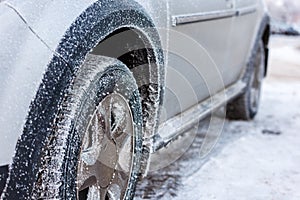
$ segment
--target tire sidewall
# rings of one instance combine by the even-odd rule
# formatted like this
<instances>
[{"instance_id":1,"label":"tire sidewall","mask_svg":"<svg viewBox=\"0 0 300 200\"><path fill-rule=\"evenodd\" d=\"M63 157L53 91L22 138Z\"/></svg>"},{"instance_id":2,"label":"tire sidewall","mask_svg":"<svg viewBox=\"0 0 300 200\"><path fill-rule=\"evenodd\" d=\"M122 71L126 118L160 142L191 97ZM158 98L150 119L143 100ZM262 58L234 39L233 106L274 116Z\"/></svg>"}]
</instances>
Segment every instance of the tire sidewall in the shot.
<instances>
[{"instance_id":1,"label":"tire sidewall","mask_svg":"<svg viewBox=\"0 0 300 200\"><path fill-rule=\"evenodd\" d=\"M247 100L249 114L249 118L252 119L257 114L259 107L260 102L262 85L263 75L265 70L264 67L264 60L265 56L264 51L264 46L263 41L260 41L257 48L254 59L253 64L251 67L252 69L248 80L246 96ZM259 99L257 100L256 107L253 106L251 102L252 95L251 91L253 82L257 78L258 78L260 82L260 83L259 87L258 85Z\"/></svg>"}]
</instances>

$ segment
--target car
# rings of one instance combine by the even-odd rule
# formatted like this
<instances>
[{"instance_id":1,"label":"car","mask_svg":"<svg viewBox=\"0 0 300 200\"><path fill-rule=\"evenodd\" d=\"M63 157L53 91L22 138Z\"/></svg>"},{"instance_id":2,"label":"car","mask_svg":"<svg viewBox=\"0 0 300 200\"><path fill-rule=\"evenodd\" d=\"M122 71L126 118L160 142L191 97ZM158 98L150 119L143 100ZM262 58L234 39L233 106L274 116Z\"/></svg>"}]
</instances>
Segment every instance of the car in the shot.
<instances>
[{"instance_id":1,"label":"car","mask_svg":"<svg viewBox=\"0 0 300 200\"><path fill-rule=\"evenodd\" d=\"M231 119L251 120L258 111L262 80L267 73L268 49L270 30L270 21L263 0L199 0L195 1L167 0L90 0L62 1L30 0L26 1L12 0L0 0L0 7L0 152L0 187L1 199L132 199L138 178L146 175L151 155L167 145L180 134L215 110L227 104L227 117Z\"/></svg>"},{"instance_id":2,"label":"car","mask_svg":"<svg viewBox=\"0 0 300 200\"><path fill-rule=\"evenodd\" d=\"M300 29L296 26L291 24L283 23L284 22L273 21L271 24L271 33L274 34L281 35L298 36L300 35Z\"/></svg>"}]
</instances>

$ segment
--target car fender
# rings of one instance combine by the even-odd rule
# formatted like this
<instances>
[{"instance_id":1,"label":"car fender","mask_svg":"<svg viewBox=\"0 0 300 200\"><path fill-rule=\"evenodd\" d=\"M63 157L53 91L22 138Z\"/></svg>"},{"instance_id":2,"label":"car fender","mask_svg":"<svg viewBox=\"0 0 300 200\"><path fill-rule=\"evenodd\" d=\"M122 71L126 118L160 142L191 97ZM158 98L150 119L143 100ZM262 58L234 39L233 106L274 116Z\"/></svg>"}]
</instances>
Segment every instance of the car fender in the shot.
<instances>
[{"instance_id":1,"label":"car fender","mask_svg":"<svg viewBox=\"0 0 300 200\"><path fill-rule=\"evenodd\" d=\"M0 130L0 166L6 165L10 164L13 156L15 152L15 148L18 137L21 135L26 118L28 114L29 106L36 93L37 89L42 81L42 78L48 64L53 56L53 52L48 48L44 44L29 28L23 19L12 9L1 3L0 6L0 61Z\"/></svg>"}]
</instances>

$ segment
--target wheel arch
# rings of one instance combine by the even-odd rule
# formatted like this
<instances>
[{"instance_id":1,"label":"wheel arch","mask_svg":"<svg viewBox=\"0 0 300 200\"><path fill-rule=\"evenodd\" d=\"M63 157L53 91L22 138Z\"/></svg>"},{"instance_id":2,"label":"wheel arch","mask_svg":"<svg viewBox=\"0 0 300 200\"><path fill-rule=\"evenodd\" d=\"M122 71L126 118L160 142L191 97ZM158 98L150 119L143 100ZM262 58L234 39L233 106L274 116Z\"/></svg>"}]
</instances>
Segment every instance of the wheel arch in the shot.
<instances>
[{"instance_id":1,"label":"wheel arch","mask_svg":"<svg viewBox=\"0 0 300 200\"><path fill-rule=\"evenodd\" d=\"M269 51L270 28L270 17L268 14L264 14L264 15L259 23L257 33L255 37L253 47L252 45L250 56L247 62L246 68L245 69L241 77L243 81L246 81L248 76L249 72L253 66L254 64L254 60L256 53L256 52L259 47L260 42L263 41L265 53L265 72L264 76L268 75L267 74L268 65Z\"/></svg>"},{"instance_id":2,"label":"wheel arch","mask_svg":"<svg viewBox=\"0 0 300 200\"><path fill-rule=\"evenodd\" d=\"M23 131L16 145L16 153L13 159L13 163L10 167L10 172L9 179L3 194L3 198L27 199L31 192L33 183L34 183L39 165L36 161L40 160L41 152L35 149L41 149L45 144L46 138L50 137L51 131L49 131L53 125L54 115L57 111L61 101L67 90L67 85L71 82L74 77L75 72L79 69L84 60L86 55L106 38L121 30L127 29L136 31L139 37L149 40L147 48L147 62L153 67L151 63L156 64L156 68L151 68L149 76L152 78L148 83L155 83L157 88L154 96L149 95L148 97L154 104L144 104L155 109L155 116L148 115L147 109L145 121L154 131L146 133L149 139L154 133L157 126L157 118L162 101L163 86L164 80L164 59L159 35L152 20L144 9L134 1L114 1L115 5L110 1L105 0L95 2L88 7L84 12L80 14L67 30L57 46L43 76L42 81L38 89L35 97L30 106L29 111ZM153 60L149 62L149 54ZM127 62L129 60L125 59L121 61ZM44 37L40 40L47 41ZM150 86L146 89L153 90ZM22 183L22 186L16 183ZM158 107L154 106L159 103ZM14 193L17 189L18 193Z\"/></svg>"},{"instance_id":3,"label":"wheel arch","mask_svg":"<svg viewBox=\"0 0 300 200\"><path fill-rule=\"evenodd\" d=\"M271 33L270 25L271 24L267 23L264 29L263 36L262 34L262 39L264 44L265 56L265 76L267 75L268 67L269 51L269 41Z\"/></svg>"},{"instance_id":4,"label":"wheel arch","mask_svg":"<svg viewBox=\"0 0 300 200\"><path fill-rule=\"evenodd\" d=\"M164 58L159 33L153 21L144 8L138 3L133 0L125 1L112 1L102 0L94 3L81 14L67 31L56 51L63 60L76 70L83 62L86 54L93 49L96 54L117 58L123 62L129 67L137 81L142 97L146 100L143 104L144 121L145 125L145 132L146 138L150 138L154 135L158 125L156 121L160 112L159 109L162 103L163 94L164 76L165 71L164 66ZM142 67L146 65L149 66L148 74L142 74L147 77L144 81L142 75L136 71L136 67ZM110 43L116 36L125 32L130 34L124 39L116 41L115 45L110 45ZM111 48L117 45L120 51L111 52L108 48L104 48L108 45ZM155 86L154 96L150 97L150 90ZM152 131L147 127L155 127ZM157 107L156 111L150 110ZM79 36L75 40L74 35ZM76 50L72 46L78 47ZM124 48L120 49L121 44ZM158 107L154 104L160 104ZM83 31L87 34L82 34ZM150 84L146 89L147 84Z\"/></svg>"},{"instance_id":5,"label":"wheel arch","mask_svg":"<svg viewBox=\"0 0 300 200\"><path fill-rule=\"evenodd\" d=\"M163 85L164 69L159 66L160 61L158 61L159 57L158 54L162 55L161 48L157 49L145 33L136 27L122 27L117 29L108 35L93 48L92 54L101 55L116 58L125 64L131 71L138 85L140 94L142 98L142 102L143 110L145 137L150 139L155 133L148 128L153 127L156 125L155 118L157 115L153 109L158 106L156 103L162 103L162 93L161 95Z\"/></svg>"}]
</instances>

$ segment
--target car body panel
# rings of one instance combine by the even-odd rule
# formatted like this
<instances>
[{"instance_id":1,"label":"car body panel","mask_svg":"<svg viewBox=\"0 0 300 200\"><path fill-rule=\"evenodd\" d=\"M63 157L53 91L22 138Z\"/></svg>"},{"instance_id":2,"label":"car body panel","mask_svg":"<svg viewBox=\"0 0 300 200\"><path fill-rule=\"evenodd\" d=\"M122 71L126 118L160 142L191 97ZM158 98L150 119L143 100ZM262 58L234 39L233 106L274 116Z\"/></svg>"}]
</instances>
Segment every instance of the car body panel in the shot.
<instances>
[{"instance_id":1,"label":"car body panel","mask_svg":"<svg viewBox=\"0 0 300 200\"><path fill-rule=\"evenodd\" d=\"M94 3L99 1L95 0L82 0L72 1L66 0L58 1L36 0L27 1L13 0L8 0L4 2L10 5L18 11L30 26L43 40L52 50L56 50L57 47L66 32L71 26L74 21L89 7ZM167 27L167 5L166 0L162 0L158 1L156 0L151 2L142 0L130 0L127 2L137 2L147 10L147 12L151 17L156 26L163 29ZM111 4L114 4L114 1L111 1ZM102 0L106 2L108 0ZM157 12L158 9L161 12ZM163 42L166 38L162 40Z\"/></svg>"},{"instance_id":2,"label":"car body panel","mask_svg":"<svg viewBox=\"0 0 300 200\"><path fill-rule=\"evenodd\" d=\"M186 110L197 103L216 93L225 87L220 72L225 71L228 67L227 55L230 51L229 46L233 16L226 18L221 18L217 20L194 21L187 23L170 27L169 62L166 72L166 82L168 90L166 92L166 99L167 105L165 106L166 120ZM201 0L197 1L189 0L185 1L183 6L177 6L182 4L180 0L170 0L170 12L171 18L178 16L182 16L191 17L198 14L202 15L220 12L234 12L234 8L233 1L218 0L210 1ZM173 72L180 73L177 77ZM182 80L179 84L177 80Z\"/></svg>"},{"instance_id":3,"label":"car body panel","mask_svg":"<svg viewBox=\"0 0 300 200\"><path fill-rule=\"evenodd\" d=\"M0 144L2 150L0 152L0 166L10 164L15 151L16 141L21 134L29 108L31 102L35 95L40 84L47 65L53 54L41 41L37 36L32 33L26 24L15 11L0 3L0 47L0 58L1 62L0 73L0 114L1 112L0 119L1 137Z\"/></svg>"},{"instance_id":4,"label":"car body panel","mask_svg":"<svg viewBox=\"0 0 300 200\"><path fill-rule=\"evenodd\" d=\"M248 9L248 13L243 14L235 17L234 20L230 41L230 53L228 61L229 61L228 69L226 69L232 73L223 72L222 78L226 84L231 84L238 79L239 79L244 70L251 55L251 52L256 39L256 36L259 30L260 26L260 22L263 17L264 13L263 6L260 1L256 0L236 0L236 9L241 11L246 9Z\"/></svg>"},{"instance_id":5,"label":"car body panel","mask_svg":"<svg viewBox=\"0 0 300 200\"><path fill-rule=\"evenodd\" d=\"M14 8L26 21L26 22L34 31L49 47L54 52L64 35L66 31L80 14L84 12L95 0L83 0L76 3L64 0L60 1L53 1L39 0L41 1L34 0L28 1L12 0L5 1L3 2Z\"/></svg>"},{"instance_id":6,"label":"car body panel","mask_svg":"<svg viewBox=\"0 0 300 200\"><path fill-rule=\"evenodd\" d=\"M249 60L260 24L262 18L265 13L263 2L256 0L237 0L233 1L229 0L199 1L196 2L191 0L185 1L183 6L179 0L169 0L170 16L172 23L170 27L168 51L168 64L166 67L166 90L164 111L160 121L163 122L191 108L196 102L200 102L236 82L242 75ZM176 18L181 19L185 23L180 23L176 26Z\"/></svg>"}]
</instances>

